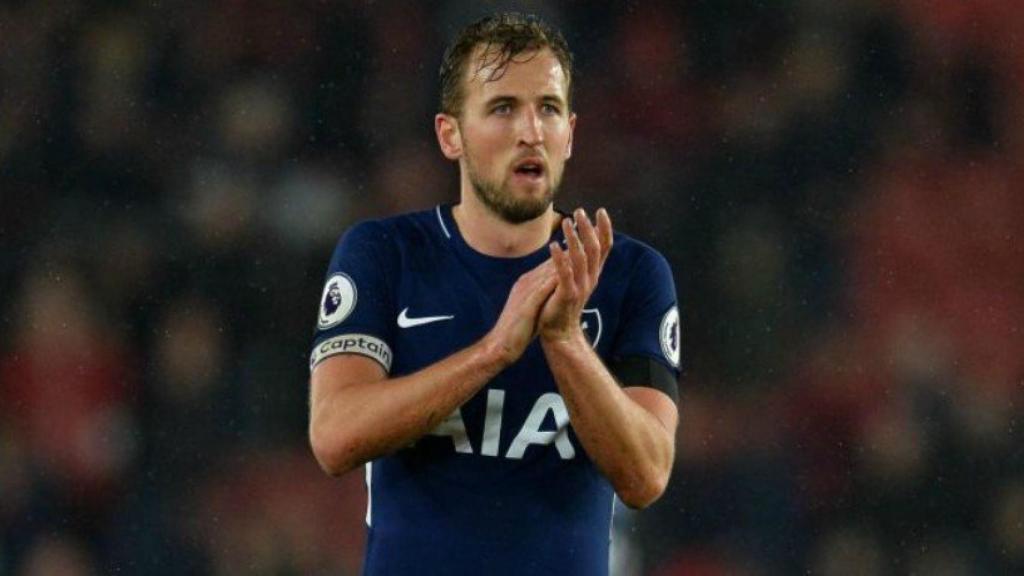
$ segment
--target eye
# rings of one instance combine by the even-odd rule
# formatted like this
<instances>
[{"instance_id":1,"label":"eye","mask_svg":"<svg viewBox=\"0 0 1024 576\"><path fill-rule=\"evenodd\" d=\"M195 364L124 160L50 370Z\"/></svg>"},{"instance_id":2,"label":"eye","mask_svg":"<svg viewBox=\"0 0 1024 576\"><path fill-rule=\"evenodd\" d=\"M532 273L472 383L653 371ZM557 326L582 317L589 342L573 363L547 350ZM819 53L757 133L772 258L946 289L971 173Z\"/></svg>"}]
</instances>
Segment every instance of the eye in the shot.
<instances>
[{"instance_id":1,"label":"eye","mask_svg":"<svg viewBox=\"0 0 1024 576\"><path fill-rule=\"evenodd\" d=\"M491 111L494 114L503 115L508 115L511 111L511 105L507 103L502 103L493 107Z\"/></svg>"},{"instance_id":2,"label":"eye","mask_svg":"<svg viewBox=\"0 0 1024 576\"><path fill-rule=\"evenodd\" d=\"M561 112L560 108L556 105L548 103L542 105L542 113L549 115L559 115Z\"/></svg>"}]
</instances>

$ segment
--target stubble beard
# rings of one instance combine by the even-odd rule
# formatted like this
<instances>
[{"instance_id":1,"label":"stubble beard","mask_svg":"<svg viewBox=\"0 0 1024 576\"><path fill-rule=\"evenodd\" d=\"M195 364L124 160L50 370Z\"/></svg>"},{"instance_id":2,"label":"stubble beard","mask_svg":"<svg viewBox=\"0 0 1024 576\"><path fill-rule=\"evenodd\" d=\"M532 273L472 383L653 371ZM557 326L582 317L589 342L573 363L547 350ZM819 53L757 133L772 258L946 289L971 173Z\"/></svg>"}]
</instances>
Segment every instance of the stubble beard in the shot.
<instances>
[{"instance_id":1,"label":"stubble beard","mask_svg":"<svg viewBox=\"0 0 1024 576\"><path fill-rule=\"evenodd\" d=\"M476 197L493 213L506 222L514 224L520 224L537 218L543 215L549 208L560 184L559 180L552 181L542 196L538 198L529 197L517 198L511 189L510 182L498 183L482 179L475 169L471 156L467 153L466 160L467 174Z\"/></svg>"}]
</instances>

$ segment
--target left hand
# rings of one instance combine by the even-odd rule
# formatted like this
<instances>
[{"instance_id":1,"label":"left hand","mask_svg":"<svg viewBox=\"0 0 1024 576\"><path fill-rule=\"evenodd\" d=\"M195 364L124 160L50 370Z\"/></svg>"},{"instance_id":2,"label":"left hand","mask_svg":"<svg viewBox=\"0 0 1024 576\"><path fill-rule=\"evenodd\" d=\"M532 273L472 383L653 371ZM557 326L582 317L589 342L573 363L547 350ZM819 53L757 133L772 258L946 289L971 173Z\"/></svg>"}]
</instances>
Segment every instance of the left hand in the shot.
<instances>
[{"instance_id":1,"label":"left hand","mask_svg":"<svg viewBox=\"0 0 1024 576\"><path fill-rule=\"evenodd\" d=\"M539 335L542 341L565 341L583 333L580 324L582 310L596 286L604 264L612 247L613 237L611 219L603 208L597 211L596 228L581 207L574 212L576 231L568 218L562 220L562 230L568 246L566 250L556 243L550 243L549 248L557 273L557 286L542 308L539 323Z\"/></svg>"}]
</instances>

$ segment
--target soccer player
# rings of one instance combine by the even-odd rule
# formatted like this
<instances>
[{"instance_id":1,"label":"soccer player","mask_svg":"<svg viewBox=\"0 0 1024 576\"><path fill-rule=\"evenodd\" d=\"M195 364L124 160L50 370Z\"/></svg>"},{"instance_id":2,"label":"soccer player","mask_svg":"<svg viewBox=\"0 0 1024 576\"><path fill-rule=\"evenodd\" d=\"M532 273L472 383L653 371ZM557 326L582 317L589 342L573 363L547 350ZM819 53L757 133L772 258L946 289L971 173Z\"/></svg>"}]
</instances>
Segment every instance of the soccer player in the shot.
<instances>
[{"instance_id":1,"label":"soccer player","mask_svg":"<svg viewBox=\"0 0 1024 576\"><path fill-rule=\"evenodd\" d=\"M679 321L674 285L666 260L652 248L614 231L607 212L599 209L593 220L580 208L570 216L554 210L553 200L571 151L576 118L571 109L572 59L563 37L537 18L506 14L480 20L463 30L446 52L441 70L442 104L434 125L442 153L460 166L460 203L355 225L343 235L331 259L321 300L312 356L310 439L316 459L327 472L337 476L364 464L368 493L366 575L607 575L614 495L630 507L645 508L664 492L673 464L679 354Z\"/></svg>"}]
</instances>

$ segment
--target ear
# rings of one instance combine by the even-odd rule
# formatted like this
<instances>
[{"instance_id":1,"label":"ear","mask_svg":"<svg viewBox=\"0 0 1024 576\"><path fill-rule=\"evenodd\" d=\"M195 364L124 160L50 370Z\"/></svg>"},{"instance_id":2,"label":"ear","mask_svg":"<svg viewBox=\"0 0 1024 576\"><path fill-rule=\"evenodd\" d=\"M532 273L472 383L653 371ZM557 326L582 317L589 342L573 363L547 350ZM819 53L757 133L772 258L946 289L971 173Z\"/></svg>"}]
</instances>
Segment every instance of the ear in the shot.
<instances>
[{"instance_id":1,"label":"ear","mask_svg":"<svg viewBox=\"0 0 1024 576\"><path fill-rule=\"evenodd\" d=\"M439 113L435 115L435 131L439 145L444 156L450 160L457 160L462 157L463 151L463 147L461 135L457 119L454 117L444 113Z\"/></svg>"},{"instance_id":2,"label":"ear","mask_svg":"<svg viewBox=\"0 0 1024 576\"><path fill-rule=\"evenodd\" d=\"M567 159L571 158L574 135L574 131L577 117L575 113L571 113L568 121L569 123L569 137L567 142L565 158Z\"/></svg>"}]
</instances>

